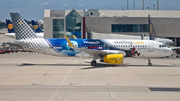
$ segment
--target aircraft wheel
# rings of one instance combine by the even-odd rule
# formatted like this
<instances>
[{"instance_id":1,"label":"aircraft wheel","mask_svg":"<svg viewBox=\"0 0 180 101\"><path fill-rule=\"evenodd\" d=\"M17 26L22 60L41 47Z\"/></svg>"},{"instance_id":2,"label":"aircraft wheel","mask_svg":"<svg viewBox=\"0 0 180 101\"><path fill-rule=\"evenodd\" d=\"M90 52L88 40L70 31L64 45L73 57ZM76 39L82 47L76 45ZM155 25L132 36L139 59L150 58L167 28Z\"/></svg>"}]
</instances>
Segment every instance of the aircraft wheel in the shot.
<instances>
[{"instance_id":1,"label":"aircraft wheel","mask_svg":"<svg viewBox=\"0 0 180 101\"><path fill-rule=\"evenodd\" d=\"M152 63L148 63L148 66L152 66Z\"/></svg>"},{"instance_id":2,"label":"aircraft wheel","mask_svg":"<svg viewBox=\"0 0 180 101\"><path fill-rule=\"evenodd\" d=\"M96 66L96 61L92 60L91 65L92 66Z\"/></svg>"},{"instance_id":3,"label":"aircraft wheel","mask_svg":"<svg viewBox=\"0 0 180 101\"><path fill-rule=\"evenodd\" d=\"M178 54L176 57L177 58L179 58Z\"/></svg>"}]
</instances>

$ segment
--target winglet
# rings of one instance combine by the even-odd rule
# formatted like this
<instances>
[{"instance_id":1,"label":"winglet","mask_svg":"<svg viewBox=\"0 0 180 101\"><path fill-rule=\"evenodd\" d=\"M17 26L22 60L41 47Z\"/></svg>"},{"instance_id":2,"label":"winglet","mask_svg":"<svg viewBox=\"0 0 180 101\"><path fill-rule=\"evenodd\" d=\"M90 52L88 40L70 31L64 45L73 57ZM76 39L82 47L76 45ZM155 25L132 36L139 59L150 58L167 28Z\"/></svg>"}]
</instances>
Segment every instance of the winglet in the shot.
<instances>
[{"instance_id":1,"label":"winglet","mask_svg":"<svg viewBox=\"0 0 180 101\"><path fill-rule=\"evenodd\" d=\"M67 41L70 47L74 47L74 46L70 41L66 35L65 38Z\"/></svg>"},{"instance_id":2,"label":"winglet","mask_svg":"<svg viewBox=\"0 0 180 101\"><path fill-rule=\"evenodd\" d=\"M77 39L74 34L73 37L75 39Z\"/></svg>"}]
</instances>

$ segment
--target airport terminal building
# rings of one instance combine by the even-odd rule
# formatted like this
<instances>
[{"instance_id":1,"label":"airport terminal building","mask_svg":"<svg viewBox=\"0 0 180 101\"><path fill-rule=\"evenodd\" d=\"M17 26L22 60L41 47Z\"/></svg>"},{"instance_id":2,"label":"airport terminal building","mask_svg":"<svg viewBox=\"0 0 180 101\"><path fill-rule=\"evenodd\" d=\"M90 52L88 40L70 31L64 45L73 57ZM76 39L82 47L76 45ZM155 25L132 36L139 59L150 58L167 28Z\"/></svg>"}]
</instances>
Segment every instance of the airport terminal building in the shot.
<instances>
[{"instance_id":1,"label":"airport terminal building","mask_svg":"<svg viewBox=\"0 0 180 101\"><path fill-rule=\"evenodd\" d=\"M91 33L98 33L101 35L106 36L108 37L102 37L105 38L109 38L108 35L112 34L115 35L130 35L139 36L144 35L149 36L150 33L153 37L167 38L171 39L175 42L175 46L180 46L180 11L176 11L154 10L100 10L96 9L82 10L74 10L76 9L68 10L53 10L45 9L44 14L44 37L47 38L64 38L64 36L67 36L72 39L72 35L74 35L78 38L97 38Z\"/></svg>"}]
</instances>

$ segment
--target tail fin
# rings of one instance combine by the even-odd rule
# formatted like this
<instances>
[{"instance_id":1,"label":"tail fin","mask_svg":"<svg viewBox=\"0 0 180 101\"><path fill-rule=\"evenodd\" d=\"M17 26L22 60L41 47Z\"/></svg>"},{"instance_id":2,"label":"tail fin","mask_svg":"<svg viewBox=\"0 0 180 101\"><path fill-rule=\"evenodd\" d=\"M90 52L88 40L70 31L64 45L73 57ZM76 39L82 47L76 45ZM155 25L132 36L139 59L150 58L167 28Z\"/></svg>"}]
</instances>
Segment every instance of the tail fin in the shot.
<instances>
[{"instance_id":1,"label":"tail fin","mask_svg":"<svg viewBox=\"0 0 180 101\"><path fill-rule=\"evenodd\" d=\"M10 13L12 21L14 25L14 29L16 37L17 40L29 38L37 38L38 37L28 24L26 22L19 13Z\"/></svg>"},{"instance_id":2,"label":"tail fin","mask_svg":"<svg viewBox=\"0 0 180 101\"><path fill-rule=\"evenodd\" d=\"M75 35L72 36L74 37L72 38L77 39Z\"/></svg>"},{"instance_id":3,"label":"tail fin","mask_svg":"<svg viewBox=\"0 0 180 101\"><path fill-rule=\"evenodd\" d=\"M34 20L30 21L32 22L33 29L34 29L36 33L38 33L43 32L38 25Z\"/></svg>"},{"instance_id":4,"label":"tail fin","mask_svg":"<svg viewBox=\"0 0 180 101\"><path fill-rule=\"evenodd\" d=\"M6 24L8 29L8 33L14 33L14 27L12 23L9 19L6 19Z\"/></svg>"},{"instance_id":5,"label":"tail fin","mask_svg":"<svg viewBox=\"0 0 180 101\"><path fill-rule=\"evenodd\" d=\"M26 22L31 28L35 33L36 33L36 32L32 26L29 25L31 24L25 19L24 19Z\"/></svg>"}]
</instances>

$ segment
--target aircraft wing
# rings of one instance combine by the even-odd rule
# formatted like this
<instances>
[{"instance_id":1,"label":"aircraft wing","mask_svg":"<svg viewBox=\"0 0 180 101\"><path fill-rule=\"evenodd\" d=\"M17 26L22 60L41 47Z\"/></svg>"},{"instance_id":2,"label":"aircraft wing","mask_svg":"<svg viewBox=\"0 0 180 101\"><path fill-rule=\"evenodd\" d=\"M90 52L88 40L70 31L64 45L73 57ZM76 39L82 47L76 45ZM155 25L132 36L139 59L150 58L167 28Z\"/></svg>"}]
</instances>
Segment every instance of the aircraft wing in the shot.
<instances>
[{"instance_id":1,"label":"aircraft wing","mask_svg":"<svg viewBox=\"0 0 180 101\"><path fill-rule=\"evenodd\" d=\"M5 44L7 44L11 46L14 46L20 48L29 46L29 44L27 43L21 43L20 41L14 40L12 41L10 41Z\"/></svg>"},{"instance_id":2,"label":"aircraft wing","mask_svg":"<svg viewBox=\"0 0 180 101\"><path fill-rule=\"evenodd\" d=\"M123 54L125 57L126 53L124 51L118 50L95 50L91 49L79 48L75 47L65 35L65 37L68 43L71 48L77 49L82 52L92 55L97 56L100 54Z\"/></svg>"},{"instance_id":3,"label":"aircraft wing","mask_svg":"<svg viewBox=\"0 0 180 101\"><path fill-rule=\"evenodd\" d=\"M92 55L106 54L123 54L125 57L126 53L124 51L116 50L96 50L90 49L78 48L74 48L77 49L82 52Z\"/></svg>"}]
</instances>

